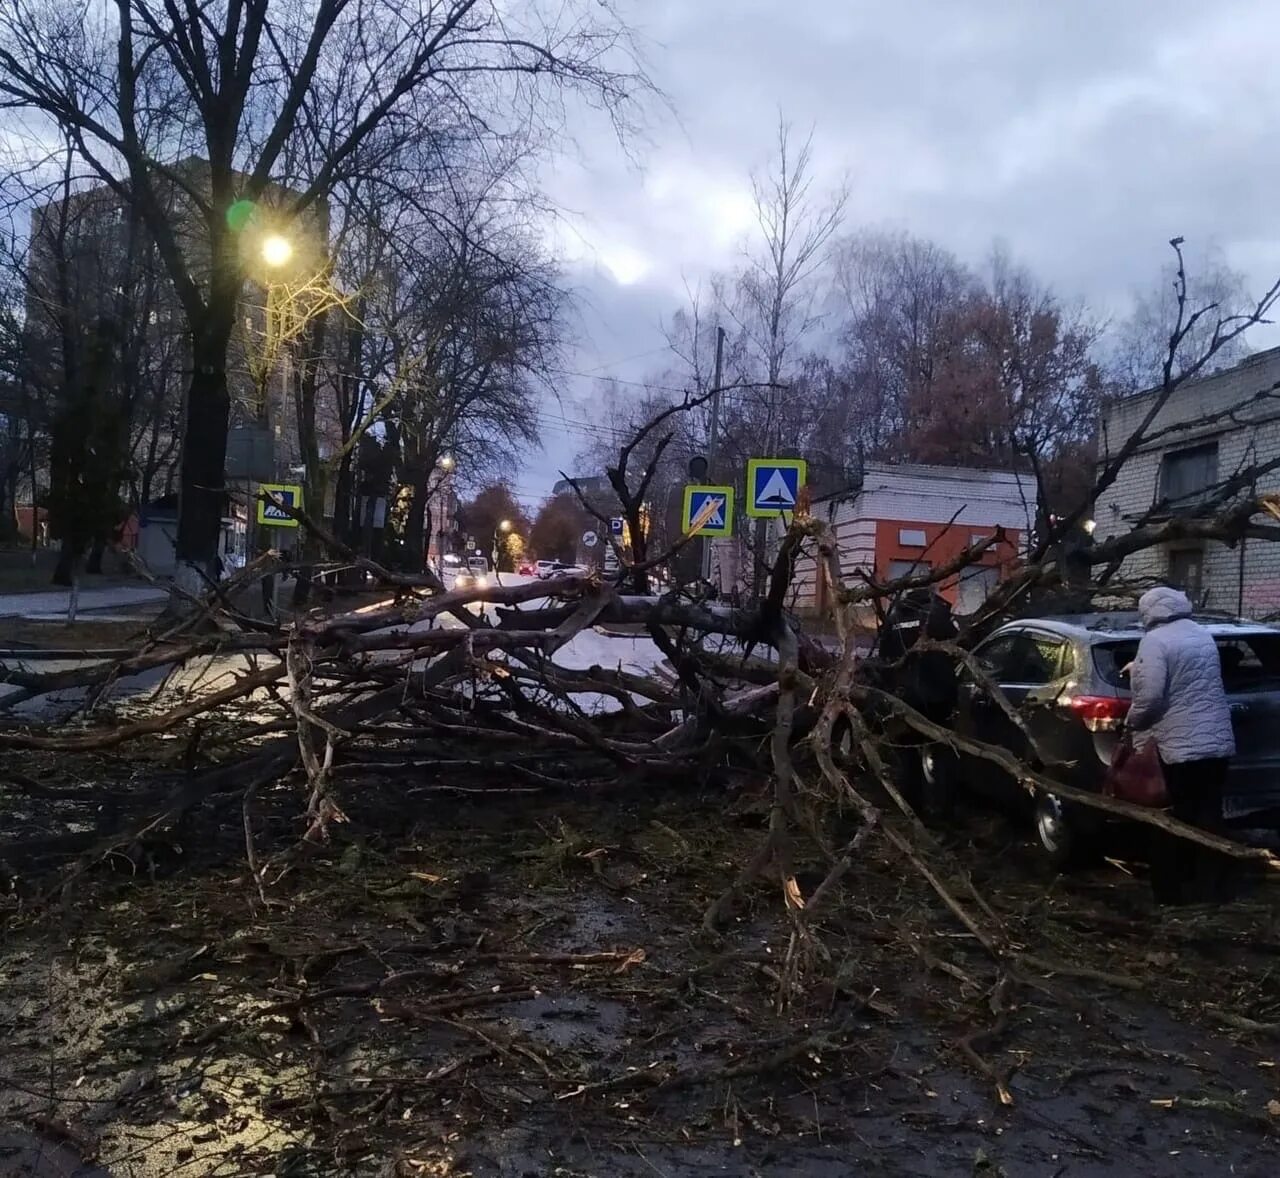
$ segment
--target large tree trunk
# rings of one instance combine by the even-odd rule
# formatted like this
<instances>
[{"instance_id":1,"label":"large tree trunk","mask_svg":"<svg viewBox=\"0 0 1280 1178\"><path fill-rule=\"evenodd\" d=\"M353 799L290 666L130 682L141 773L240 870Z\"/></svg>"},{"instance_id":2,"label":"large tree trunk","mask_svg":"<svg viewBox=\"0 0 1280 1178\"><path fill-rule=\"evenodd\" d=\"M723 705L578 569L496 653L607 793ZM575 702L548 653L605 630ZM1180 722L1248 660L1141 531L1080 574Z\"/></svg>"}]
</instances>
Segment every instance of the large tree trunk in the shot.
<instances>
[{"instance_id":1,"label":"large tree trunk","mask_svg":"<svg viewBox=\"0 0 1280 1178\"><path fill-rule=\"evenodd\" d=\"M426 476L417 476L414 480L412 494L405 526L404 538L406 561L409 566L405 571L421 572L426 559L424 518L427 499Z\"/></svg>"},{"instance_id":2,"label":"large tree trunk","mask_svg":"<svg viewBox=\"0 0 1280 1178\"><path fill-rule=\"evenodd\" d=\"M72 542L64 539L61 543L57 562L52 575L52 584L69 587L73 585L76 568L80 555L76 545Z\"/></svg>"},{"instance_id":3,"label":"large tree trunk","mask_svg":"<svg viewBox=\"0 0 1280 1178\"><path fill-rule=\"evenodd\" d=\"M92 542L85 570L86 574L95 575L101 575L103 571L102 565L106 547L105 541L100 538Z\"/></svg>"},{"instance_id":4,"label":"large tree trunk","mask_svg":"<svg viewBox=\"0 0 1280 1178\"><path fill-rule=\"evenodd\" d=\"M353 547L358 540L358 531L352 519L353 507L352 497L353 487L352 453L344 454L339 465L335 482L334 503L334 531L339 538Z\"/></svg>"},{"instance_id":5,"label":"large tree trunk","mask_svg":"<svg viewBox=\"0 0 1280 1178\"><path fill-rule=\"evenodd\" d=\"M224 474L230 405L226 366L234 303L231 299L232 311L221 315L211 311L208 321L194 334L192 344L193 369L187 399L181 453L180 508L177 533L175 583L189 594L202 595L210 581L218 581L216 565L224 498Z\"/></svg>"},{"instance_id":6,"label":"large tree trunk","mask_svg":"<svg viewBox=\"0 0 1280 1178\"><path fill-rule=\"evenodd\" d=\"M17 540L19 533L16 512L16 489L18 474L18 461L10 461L6 466L4 478L0 485L0 541L11 544ZM10 440L10 456L16 446L16 441Z\"/></svg>"}]
</instances>

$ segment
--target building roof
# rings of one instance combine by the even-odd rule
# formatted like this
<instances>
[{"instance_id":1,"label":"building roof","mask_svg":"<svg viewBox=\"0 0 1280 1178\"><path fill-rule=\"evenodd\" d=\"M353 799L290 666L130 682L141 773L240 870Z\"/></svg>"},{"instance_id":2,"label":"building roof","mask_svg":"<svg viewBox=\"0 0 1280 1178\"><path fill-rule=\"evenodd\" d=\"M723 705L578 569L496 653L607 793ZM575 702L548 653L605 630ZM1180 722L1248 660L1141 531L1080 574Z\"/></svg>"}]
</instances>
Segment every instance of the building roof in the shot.
<instances>
[{"instance_id":1,"label":"building roof","mask_svg":"<svg viewBox=\"0 0 1280 1178\"><path fill-rule=\"evenodd\" d=\"M814 497L814 502L853 497L867 489L869 480L874 484L875 476L947 480L994 488L1016 488L1029 482L1034 486L1034 477L1030 474L990 468L979 468L908 463L867 462L860 476L841 490L823 492Z\"/></svg>"},{"instance_id":2,"label":"building roof","mask_svg":"<svg viewBox=\"0 0 1280 1178\"><path fill-rule=\"evenodd\" d=\"M1234 365L1216 367L1182 383L1179 387L1179 391L1204 386L1224 377L1235 374L1254 367L1267 367L1280 361L1280 346L1249 354ZM1122 403L1127 404L1160 394L1163 390L1163 384L1158 384L1134 393L1123 394L1111 400L1110 405Z\"/></svg>"}]
</instances>

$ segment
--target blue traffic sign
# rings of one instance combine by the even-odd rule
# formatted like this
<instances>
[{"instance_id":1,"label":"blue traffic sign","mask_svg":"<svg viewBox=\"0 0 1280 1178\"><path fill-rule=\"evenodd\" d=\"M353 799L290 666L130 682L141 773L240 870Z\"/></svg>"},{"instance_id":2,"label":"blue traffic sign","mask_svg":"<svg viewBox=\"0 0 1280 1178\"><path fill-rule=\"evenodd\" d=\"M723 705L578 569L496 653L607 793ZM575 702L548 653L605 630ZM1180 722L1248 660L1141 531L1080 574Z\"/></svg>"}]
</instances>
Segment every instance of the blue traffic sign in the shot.
<instances>
[{"instance_id":1,"label":"blue traffic sign","mask_svg":"<svg viewBox=\"0 0 1280 1178\"><path fill-rule=\"evenodd\" d=\"M795 510L801 487L805 486L807 465L804 459L766 458L753 458L748 461L746 515L757 518L771 518Z\"/></svg>"},{"instance_id":2,"label":"blue traffic sign","mask_svg":"<svg viewBox=\"0 0 1280 1178\"><path fill-rule=\"evenodd\" d=\"M611 534L619 536L623 535L624 525L624 520L619 517L614 517L609 520Z\"/></svg>"},{"instance_id":3,"label":"blue traffic sign","mask_svg":"<svg viewBox=\"0 0 1280 1178\"><path fill-rule=\"evenodd\" d=\"M729 537L733 535L734 489L730 486L700 485L687 485L684 489L682 520L682 531L686 534L694 533L710 537Z\"/></svg>"},{"instance_id":4,"label":"blue traffic sign","mask_svg":"<svg viewBox=\"0 0 1280 1178\"><path fill-rule=\"evenodd\" d=\"M257 522L263 525L298 528L298 521L264 498L258 498ZM274 497L290 507L297 509L302 505L302 486L293 484L259 483L259 490Z\"/></svg>"}]
</instances>

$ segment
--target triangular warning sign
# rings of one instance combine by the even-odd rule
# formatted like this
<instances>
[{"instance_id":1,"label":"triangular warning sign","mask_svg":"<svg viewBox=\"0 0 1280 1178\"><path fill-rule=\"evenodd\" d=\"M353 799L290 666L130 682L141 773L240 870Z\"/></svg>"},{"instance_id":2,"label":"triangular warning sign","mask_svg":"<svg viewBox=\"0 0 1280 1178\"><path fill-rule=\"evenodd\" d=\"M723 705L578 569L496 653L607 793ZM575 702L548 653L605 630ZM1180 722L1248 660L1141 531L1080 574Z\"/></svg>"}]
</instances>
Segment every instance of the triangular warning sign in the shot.
<instances>
[{"instance_id":1,"label":"triangular warning sign","mask_svg":"<svg viewBox=\"0 0 1280 1178\"><path fill-rule=\"evenodd\" d=\"M757 496L756 502L760 505L787 507L795 505L795 496L781 469L774 468L764 487Z\"/></svg>"}]
</instances>

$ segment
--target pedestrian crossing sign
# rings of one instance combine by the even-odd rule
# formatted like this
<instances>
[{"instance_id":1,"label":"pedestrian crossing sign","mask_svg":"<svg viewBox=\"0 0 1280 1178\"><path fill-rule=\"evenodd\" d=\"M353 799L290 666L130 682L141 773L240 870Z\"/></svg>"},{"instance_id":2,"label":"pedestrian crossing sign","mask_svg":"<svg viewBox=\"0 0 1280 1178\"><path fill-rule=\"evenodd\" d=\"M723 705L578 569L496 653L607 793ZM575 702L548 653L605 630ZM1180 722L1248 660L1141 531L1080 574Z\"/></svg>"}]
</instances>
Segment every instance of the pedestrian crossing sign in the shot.
<instances>
[{"instance_id":1,"label":"pedestrian crossing sign","mask_svg":"<svg viewBox=\"0 0 1280 1178\"><path fill-rule=\"evenodd\" d=\"M698 485L685 485L682 518L682 532L687 535L695 534L708 537L729 537L733 535L734 490L732 486Z\"/></svg>"},{"instance_id":2,"label":"pedestrian crossing sign","mask_svg":"<svg viewBox=\"0 0 1280 1178\"><path fill-rule=\"evenodd\" d=\"M298 527L298 521L290 516L273 503L268 502L265 498L259 497L257 505L257 522L262 525L285 527ZM294 484L282 484L260 483L259 488L260 493L268 494L295 509L302 509L302 486Z\"/></svg>"},{"instance_id":3,"label":"pedestrian crossing sign","mask_svg":"<svg viewBox=\"0 0 1280 1178\"><path fill-rule=\"evenodd\" d=\"M795 510L799 497L800 488L806 484L807 463L802 459L776 458L751 458L747 465L747 495L746 514L755 518L772 518Z\"/></svg>"}]
</instances>

